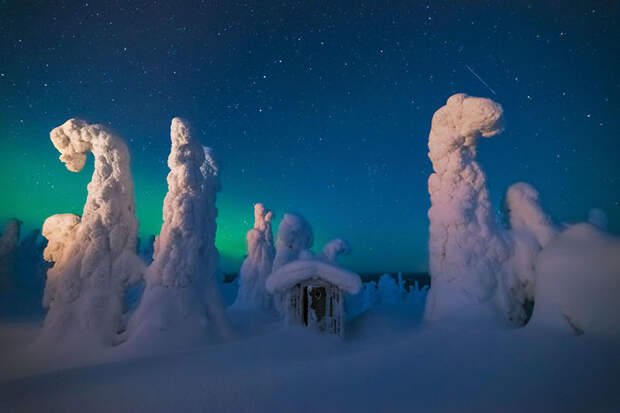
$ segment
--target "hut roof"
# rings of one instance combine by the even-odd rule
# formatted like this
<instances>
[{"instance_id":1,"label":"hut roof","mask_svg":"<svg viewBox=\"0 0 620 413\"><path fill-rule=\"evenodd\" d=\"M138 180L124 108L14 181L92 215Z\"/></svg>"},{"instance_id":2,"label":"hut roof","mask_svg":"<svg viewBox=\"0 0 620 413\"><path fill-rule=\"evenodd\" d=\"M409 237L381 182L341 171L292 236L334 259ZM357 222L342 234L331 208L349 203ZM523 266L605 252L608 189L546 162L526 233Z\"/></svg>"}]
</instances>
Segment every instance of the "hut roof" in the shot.
<instances>
[{"instance_id":1,"label":"hut roof","mask_svg":"<svg viewBox=\"0 0 620 413\"><path fill-rule=\"evenodd\" d=\"M266 281L266 287L269 292L273 293L283 291L300 282L307 279L318 278L322 279L337 286L341 289L350 294L357 294L361 288L361 280L359 275L336 266L330 263L317 259L299 259L291 262L281 267L270 275Z\"/></svg>"}]
</instances>

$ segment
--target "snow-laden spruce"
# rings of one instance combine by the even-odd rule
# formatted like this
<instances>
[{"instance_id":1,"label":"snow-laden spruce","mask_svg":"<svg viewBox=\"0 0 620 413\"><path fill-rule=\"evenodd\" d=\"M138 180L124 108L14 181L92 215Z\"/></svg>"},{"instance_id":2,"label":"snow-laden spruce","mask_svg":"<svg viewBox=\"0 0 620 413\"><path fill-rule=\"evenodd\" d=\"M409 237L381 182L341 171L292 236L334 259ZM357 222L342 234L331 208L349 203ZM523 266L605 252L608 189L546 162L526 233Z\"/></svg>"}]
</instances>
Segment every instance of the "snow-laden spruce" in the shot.
<instances>
[{"instance_id":1,"label":"snow-laden spruce","mask_svg":"<svg viewBox=\"0 0 620 413\"><path fill-rule=\"evenodd\" d=\"M227 318L218 290L216 279L218 253L215 248L216 216L215 197L218 187L217 168L213 160L194 137L188 124L183 119L173 118L171 126L171 151L167 161L170 171L167 178L168 189L163 206L163 222L160 235L155 239L153 261L145 272L146 287L139 305L130 322L129 334L131 342L143 346L181 346L203 342L227 330Z\"/></svg>"},{"instance_id":2,"label":"snow-laden spruce","mask_svg":"<svg viewBox=\"0 0 620 413\"><path fill-rule=\"evenodd\" d=\"M288 263L297 259L304 255L304 251L309 251L314 242L312 227L309 224L301 215L290 213L286 213L280 223L276 244L276 253L273 264L273 271Z\"/></svg>"},{"instance_id":3,"label":"snow-laden spruce","mask_svg":"<svg viewBox=\"0 0 620 413\"><path fill-rule=\"evenodd\" d=\"M143 271L143 264L135 253L138 223L136 219L133 184L130 172L130 159L128 149L124 141L107 130L102 125L90 124L78 119L71 119L51 131L50 136L55 147L61 154L60 159L71 172L78 172L84 167L88 152L93 152L95 166L82 216L71 214L53 215L45 220L41 233L49 241L44 253L44 259L55 264L48 270L44 296L44 306L49 307L41 337L41 341L64 339L83 346L94 345L113 345L118 343L118 331L124 329L121 320L123 293L127 286L138 279Z\"/></svg>"},{"instance_id":4,"label":"snow-laden spruce","mask_svg":"<svg viewBox=\"0 0 620 413\"><path fill-rule=\"evenodd\" d=\"M273 297L265 288L265 283L267 278L271 272L275 253L272 229L272 225L273 213L258 202L254 207L254 216L255 218L254 227L248 231L247 236L248 254L242 264L239 275L239 288L237 297L234 305L240 307L257 308L267 310L273 308Z\"/></svg>"},{"instance_id":5,"label":"snow-laden spruce","mask_svg":"<svg viewBox=\"0 0 620 413\"><path fill-rule=\"evenodd\" d=\"M15 270L15 253L19 244L21 221L13 218L8 221L0 237L0 292L8 290L13 286Z\"/></svg>"},{"instance_id":6,"label":"snow-laden spruce","mask_svg":"<svg viewBox=\"0 0 620 413\"><path fill-rule=\"evenodd\" d=\"M430 220L429 255L432 283L426 307L425 318L431 321L442 319L468 319L477 323L483 322L523 324L527 317L524 307L525 298L533 295L532 263L540 248L549 241L555 231L537 203L538 192L525 183L514 184L508 192L506 199L510 222L515 231L507 231L500 226L491 207L485 176L476 159L476 144L481 137L490 138L503 132L503 111L500 105L489 99L457 94L449 98L446 105L439 109L433 117L428 146L434 170L428 182L432 205L428 213Z\"/></svg>"},{"instance_id":7,"label":"snow-laden spruce","mask_svg":"<svg viewBox=\"0 0 620 413\"><path fill-rule=\"evenodd\" d=\"M505 196L503 207L510 231L505 236L511 247L511 257L508 264L513 271L516 278L510 277L515 283L510 288L514 298L525 305L525 301L534 301L536 281L534 265L537 256L540 252L550 241L557 234L557 230L540 205L538 191L526 183L520 182L510 186Z\"/></svg>"}]
</instances>

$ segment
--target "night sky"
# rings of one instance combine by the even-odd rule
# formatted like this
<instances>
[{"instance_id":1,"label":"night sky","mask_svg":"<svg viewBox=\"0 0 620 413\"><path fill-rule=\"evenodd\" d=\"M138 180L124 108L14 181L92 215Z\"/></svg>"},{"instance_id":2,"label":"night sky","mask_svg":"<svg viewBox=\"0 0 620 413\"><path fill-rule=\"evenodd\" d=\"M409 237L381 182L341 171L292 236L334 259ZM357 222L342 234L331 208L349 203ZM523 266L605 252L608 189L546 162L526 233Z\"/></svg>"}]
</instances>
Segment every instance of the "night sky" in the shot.
<instances>
[{"instance_id":1,"label":"night sky","mask_svg":"<svg viewBox=\"0 0 620 413\"><path fill-rule=\"evenodd\" d=\"M141 236L159 233L166 183L170 120L176 115L189 119L203 144L215 148L222 168L217 240L225 271L236 271L245 253L245 235L253 221L253 203L262 202L276 213L277 223L285 212L301 212L314 227L317 251L331 236L349 239L354 253L342 262L356 271L426 271L429 203L427 179L432 170L426 151L432 114L455 92L493 98L505 107L506 133L479 144L479 159L487 175L495 209L509 184L527 180L541 192L543 206L556 222L585 220L590 206L606 210L612 232L620 232L619 94L620 2L513 1L499 2L394 1L390 2L238 2L230 0L197 2L0 1L0 224L13 215L22 220L26 230L39 227L47 216L66 212L81 213L92 171L92 162L79 174L66 171L49 139L49 131L73 116L108 125L129 143Z\"/></svg>"}]
</instances>

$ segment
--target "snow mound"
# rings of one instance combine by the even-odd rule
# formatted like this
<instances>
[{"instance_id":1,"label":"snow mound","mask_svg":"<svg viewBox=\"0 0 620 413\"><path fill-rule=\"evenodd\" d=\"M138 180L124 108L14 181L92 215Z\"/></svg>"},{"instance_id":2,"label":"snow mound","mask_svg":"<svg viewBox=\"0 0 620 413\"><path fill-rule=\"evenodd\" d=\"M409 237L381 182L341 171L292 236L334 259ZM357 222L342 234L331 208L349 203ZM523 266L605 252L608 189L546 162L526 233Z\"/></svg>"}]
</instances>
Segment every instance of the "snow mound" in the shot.
<instances>
[{"instance_id":1,"label":"snow mound","mask_svg":"<svg viewBox=\"0 0 620 413\"><path fill-rule=\"evenodd\" d=\"M266 285L268 291L272 293L281 293L296 284L304 280L314 278L320 278L337 286L344 291L350 294L356 294L360 291L362 283L360 277L356 274L323 261L316 259L300 259L287 264L274 271L267 280Z\"/></svg>"},{"instance_id":2,"label":"snow mound","mask_svg":"<svg viewBox=\"0 0 620 413\"><path fill-rule=\"evenodd\" d=\"M620 239L602 231L595 226L587 223L580 223L572 226L562 232L539 254L535 264L537 281L534 311L529 326L536 327L548 327L572 330L575 334L620 336Z\"/></svg>"}]
</instances>

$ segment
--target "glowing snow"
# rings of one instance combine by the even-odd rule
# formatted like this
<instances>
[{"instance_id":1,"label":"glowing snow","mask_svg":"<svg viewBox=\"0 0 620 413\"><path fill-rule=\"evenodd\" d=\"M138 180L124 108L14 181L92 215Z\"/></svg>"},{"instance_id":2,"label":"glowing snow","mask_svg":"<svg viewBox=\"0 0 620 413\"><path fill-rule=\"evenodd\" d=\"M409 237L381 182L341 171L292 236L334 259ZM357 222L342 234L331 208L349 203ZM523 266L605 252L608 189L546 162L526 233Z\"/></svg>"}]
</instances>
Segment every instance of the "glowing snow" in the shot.
<instances>
[{"instance_id":1,"label":"glowing snow","mask_svg":"<svg viewBox=\"0 0 620 413\"><path fill-rule=\"evenodd\" d=\"M532 265L537 252L554 236L554 229L538 204L538 194L529 184L519 183L512 186L506 195L506 204L512 229L508 231L500 227L491 206L485 176L476 159L476 145L480 137L492 137L503 132L502 120L503 112L500 105L488 99L458 94L449 98L446 104L435 113L429 137L429 155L435 172L430 177L428 182L432 205L428 213L430 220L429 255L432 284L428 297L425 318L431 321L448 318L468 319L477 323L484 322L522 324L526 318L523 301L532 296L534 283Z\"/></svg>"},{"instance_id":2,"label":"glowing snow","mask_svg":"<svg viewBox=\"0 0 620 413\"><path fill-rule=\"evenodd\" d=\"M45 221L41 234L50 241L44 253L47 260L55 263L48 271L43 304L49 307L41 336L41 340L74 337L82 346L88 341L102 345L112 345L118 342L118 331L122 329L121 317L123 292L128 285L139 278L143 270L143 265L135 253L138 223L136 219L133 186L129 167L130 159L126 143L100 125L92 125L77 119L72 119L51 131L50 136L55 147L61 154L60 159L70 171L77 172L83 168L89 151L94 155L95 167L92 179L88 186L88 194L82 217L71 214L54 215Z\"/></svg>"}]
</instances>

